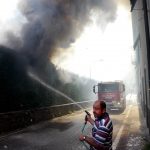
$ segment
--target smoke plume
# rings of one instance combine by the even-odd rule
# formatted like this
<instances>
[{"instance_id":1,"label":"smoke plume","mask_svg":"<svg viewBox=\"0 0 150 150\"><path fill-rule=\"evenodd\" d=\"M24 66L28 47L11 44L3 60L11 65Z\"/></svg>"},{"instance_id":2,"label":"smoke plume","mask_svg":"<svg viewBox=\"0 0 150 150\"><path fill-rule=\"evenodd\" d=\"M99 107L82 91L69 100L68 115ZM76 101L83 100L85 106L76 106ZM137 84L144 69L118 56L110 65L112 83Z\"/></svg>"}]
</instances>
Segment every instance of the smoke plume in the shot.
<instances>
[{"instance_id":1,"label":"smoke plume","mask_svg":"<svg viewBox=\"0 0 150 150\"><path fill-rule=\"evenodd\" d=\"M35 65L39 62L45 62L49 60L57 51L57 49L61 48L65 49L69 47L69 45L75 41L83 30L84 26L88 24L91 20L90 16L93 15L97 16L98 20L106 27L107 23L112 21L115 19L116 5L115 0L26 0L24 1L20 1L18 8L26 20L23 26L19 37L17 37L12 33L8 32L6 35L8 40L7 45L12 48L16 49L20 51L28 58L31 65Z\"/></svg>"},{"instance_id":2,"label":"smoke plume","mask_svg":"<svg viewBox=\"0 0 150 150\"><path fill-rule=\"evenodd\" d=\"M50 104L50 99L54 101L56 100L54 95L52 93L50 94L37 83L33 82L27 75L28 72L36 72L40 78L48 81L47 83L55 87L57 84L58 89L66 89L61 82L55 67L51 62L51 58L54 56L61 55L59 50L61 49L61 53L66 53L66 49L79 37L83 30L85 26L92 22L91 15L97 18L101 25L106 26L110 22L114 20L116 16L116 8L117 6L115 0L20 0L18 7L18 14L16 14L15 20L18 24L14 25L9 22L7 26L11 26L8 31L4 25L3 33L1 35L0 43L9 48L7 48L0 46L0 64L1 68L0 77L0 81L1 89L3 89L3 94L0 95L0 99L4 101L0 106L5 109L1 111L15 110L22 108L29 108L29 106L41 106ZM68 85L68 89L70 90L70 86Z\"/></svg>"}]
</instances>

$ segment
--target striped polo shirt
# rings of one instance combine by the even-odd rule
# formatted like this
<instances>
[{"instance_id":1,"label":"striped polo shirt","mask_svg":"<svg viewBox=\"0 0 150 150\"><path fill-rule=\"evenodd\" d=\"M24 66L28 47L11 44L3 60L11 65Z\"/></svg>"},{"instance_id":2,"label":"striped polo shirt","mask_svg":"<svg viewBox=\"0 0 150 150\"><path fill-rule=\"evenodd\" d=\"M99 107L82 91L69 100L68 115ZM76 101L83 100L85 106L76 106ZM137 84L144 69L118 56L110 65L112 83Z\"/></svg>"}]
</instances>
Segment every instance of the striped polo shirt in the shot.
<instances>
[{"instance_id":1,"label":"striped polo shirt","mask_svg":"<svg viewBox=\"0 0 150 150\"><path fill-rule=\"evenodd\" d=\"M98 144L108 147L108 150L112 150L112 140L113 126L112 122L107 112L106 112L100 117L95 119L94 125L92 129L92 134L93 138Z\"/></svg>"}]
</instances>

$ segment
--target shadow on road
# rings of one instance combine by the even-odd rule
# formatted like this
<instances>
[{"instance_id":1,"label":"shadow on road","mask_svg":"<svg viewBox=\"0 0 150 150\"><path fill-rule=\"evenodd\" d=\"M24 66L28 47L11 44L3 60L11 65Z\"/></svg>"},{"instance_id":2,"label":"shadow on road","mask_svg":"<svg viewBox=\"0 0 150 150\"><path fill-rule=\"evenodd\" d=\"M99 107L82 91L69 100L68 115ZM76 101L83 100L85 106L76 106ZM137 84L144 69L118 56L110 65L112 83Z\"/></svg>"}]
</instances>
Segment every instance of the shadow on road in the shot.
<instances>
[{"instance_id":1,"label":"shadow on road","mask_svg":"<svg viewBox=\"0 0 150 150\"><path fill-rule=\"evenodd\" d=\"M43 122L45 123L36 124L38 125L31 126L27 128L22 132L26 133L24 132L31 132L29 133L33 132L37 132L35 133L46 131L50 131L54 129L58 129L60 131L64 131L68 129L72 126L73 126L73 123L71 122Z\"/></svg>"},{"instance_id":2,"label":"shadow on road","mask_svg":"<svg viewBox=\"0 0 150 150\"><path fill-rule=\"evenodd\" d=\"M73 123L72 122L58 123L54 122L53 124L52 122L50 123L49 124L48 128L56 129L60 129L58 130L62 131L66 130L72 126L73 126Z\"/></svg>"}]
</instances>

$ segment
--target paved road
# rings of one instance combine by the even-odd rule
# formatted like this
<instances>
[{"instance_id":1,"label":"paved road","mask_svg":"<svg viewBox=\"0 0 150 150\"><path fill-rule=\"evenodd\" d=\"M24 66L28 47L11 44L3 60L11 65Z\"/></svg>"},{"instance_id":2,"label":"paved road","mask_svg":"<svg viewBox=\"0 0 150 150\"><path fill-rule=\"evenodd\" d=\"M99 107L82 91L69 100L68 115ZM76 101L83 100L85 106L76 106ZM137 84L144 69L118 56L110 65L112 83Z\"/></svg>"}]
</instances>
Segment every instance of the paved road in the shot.
<instances>
[{"instance_id":1,"label":"paved road","mask_svg":"<svg viewBox=\"0 0 150 150\"><path fill-rule=\"evenodd\" d=\"M6 136L7 137L0 138L0 150L6 150L4 149L13 150L86 150L86 149L82 143L78 140L79 135L80 135L84 120L84 117L85 113L81 111L80 111L73 114L64 116L62 117L56 118L52 120L32 126L29 127L17 133ZM119 134L118 134L121 128L125 128L123 124L127 123L123 120L127 120L130 115L131 111L134 107L130 106L122 113L121 114L114 112L110 115L113 121L114 129L113 137L114 145L114 150L115 150L118 145L119 140L121 137L119 139ZM91 126L89 125L88 124L85 130L85 134L89 134L91 130Z\"/></svg>"}]
</instances>

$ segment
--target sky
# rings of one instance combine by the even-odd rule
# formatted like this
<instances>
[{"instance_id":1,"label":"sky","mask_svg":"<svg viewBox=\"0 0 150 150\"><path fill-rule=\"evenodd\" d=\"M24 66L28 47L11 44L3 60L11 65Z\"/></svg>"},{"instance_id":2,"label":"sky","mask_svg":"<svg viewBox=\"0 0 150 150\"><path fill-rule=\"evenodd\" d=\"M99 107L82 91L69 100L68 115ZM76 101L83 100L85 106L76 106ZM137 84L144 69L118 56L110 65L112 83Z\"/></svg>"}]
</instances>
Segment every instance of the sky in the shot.
<instances>
[{"instance_id":1,"label":"sky","mask_svg":"<svg viewBox=\"0 0 150 150\"><path fill-rule=\"evenodd\" d=\"M19 0L7 0L3 1L5 0L0 0L0 36L1 34L0 44L6 43L4 42L7 40L5 36L5 31L10 31L15 34L18 35L19 35L21 29L24 22L25 24L26 20L25 19L18 10L18 5L17 7Z\"/></svg>"},{"instance_id":2,"label":"sky","mask_svg":"<svg viewBox=\"0 0 150 150\"><path fill-rule=\"evenodd\" d=\"M59 58L59 57L54 60L55 64L59 66L60 67L80 75L84 76L101 81L121 80L125 78L129 72L132 67L132 56L133 52L132 45L133 41L132 40L132 29L130 12L129 7L126 3L126 5L121 5L119 4L117 11L117 16L115 20L107 25L104 30L98 26L93 17L93 23L88 26L86 26L83 32L80 37L76 40L76 42L72 44L70 49L74 50L73 51L68 57L63 56L61 57L65 57L64 61L60 63L61 58Z\"/></svg>"}]
</instances>

